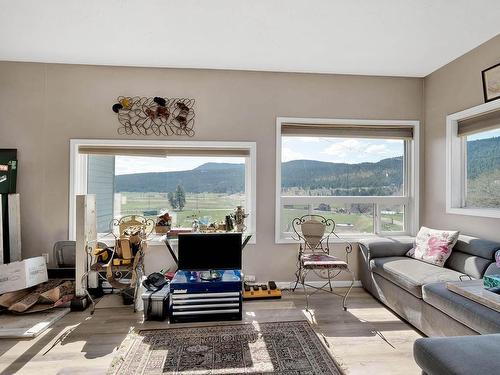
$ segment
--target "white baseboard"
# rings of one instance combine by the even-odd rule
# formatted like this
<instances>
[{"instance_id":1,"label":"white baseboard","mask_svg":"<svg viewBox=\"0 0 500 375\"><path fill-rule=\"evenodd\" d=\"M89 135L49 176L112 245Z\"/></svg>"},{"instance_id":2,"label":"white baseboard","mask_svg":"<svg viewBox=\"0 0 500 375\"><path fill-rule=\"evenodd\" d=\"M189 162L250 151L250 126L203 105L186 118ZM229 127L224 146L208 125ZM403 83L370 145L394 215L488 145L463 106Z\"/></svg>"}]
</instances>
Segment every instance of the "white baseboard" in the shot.
<instances>
[{"instance_id":1,"label":"white baseboard","mask_svg":"<svg viewBox=\"0 0 500 375\"><path fill-rule=\"evenodd\" d=\"M351 286L351 281L345 280L332 280L332 287L343 288ZM295 281L285 282L287 281L276 282L278 288L283 290L288 289L292 289L295 284ZM306 281L306 283L314 287L320 287L324 285L326 281ZM354 287L362 287L361 280L355 280L353 286ZM302 284L298 284L297 288L302 288Z\"/></svg>"}]
</instances>

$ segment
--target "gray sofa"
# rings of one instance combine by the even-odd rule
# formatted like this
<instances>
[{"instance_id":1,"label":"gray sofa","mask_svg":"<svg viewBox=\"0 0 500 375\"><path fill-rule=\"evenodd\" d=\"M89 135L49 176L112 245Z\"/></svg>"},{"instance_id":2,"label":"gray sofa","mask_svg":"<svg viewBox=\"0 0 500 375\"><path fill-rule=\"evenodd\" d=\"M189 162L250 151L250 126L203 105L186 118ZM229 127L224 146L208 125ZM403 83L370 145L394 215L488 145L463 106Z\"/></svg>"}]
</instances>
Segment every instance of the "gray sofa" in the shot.
<instances>
[{"instance_id":1,"label":"gray sofa","mask_svg":"<svg viewBox=\"0 0 500 375\"><path fill-rule=\"evenodd\" d=\"M404 256L413 245L414 238L409 237L389 238L378 238L360 241L360 251L359 263L360 276L363 287L375 297L390 308L402 318L428 336L449 336L500 333L500 313L452 292L446 288L446 282L469 278L477 279L486 274L500 274L500 270L494 262L495 253L500 250L500 243L480 239L468 236L461 235L444 267L439 267Z\"/></svg>"},{"instance_id":2,"label":"gray sofa","mask_svg":"<svg viewBox=\"0 0 500 375\"><path fill-rule=\"evenodd\" d=\"M414 346L414 357L416 362L422 370L422 374L427 375L462 375L480 374L491 375L499 373L498 357L498 353L500 346L500 334L490 334L492 335L446 337L424 338L416 340Z\"/></svg>"}]
</instances>

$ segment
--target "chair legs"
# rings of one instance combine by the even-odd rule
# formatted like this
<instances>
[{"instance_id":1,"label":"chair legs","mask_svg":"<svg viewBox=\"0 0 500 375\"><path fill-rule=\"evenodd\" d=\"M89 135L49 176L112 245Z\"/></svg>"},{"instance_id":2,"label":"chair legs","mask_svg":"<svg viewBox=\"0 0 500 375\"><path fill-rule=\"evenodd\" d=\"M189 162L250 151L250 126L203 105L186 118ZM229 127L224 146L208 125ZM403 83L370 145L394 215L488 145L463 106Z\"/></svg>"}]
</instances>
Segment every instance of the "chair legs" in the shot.
<instances>
[{"instance_id":1,"label":"chair legs","mask_svg":"<svg viewBox=\"0 0 500 375\"><path fill-rule=\"evenodd\" d=\"M316 287L311 285L306 284L306 277L308 273L308 269L301 267L296 271L296 279L294 287L292 289L294 292L299 283L301 284L305 295L306 301L306 310L309 311L309 297L319 291L324 291L330 293L335 294L342 297L342 306L344 311L347 311L347 299L354 285L355 279L354 273L349 269L344 270L348 272L351 278L351 283L344 295L338 294L333 291L333 287L331 281L331 277L330 270L328 270L328 281L324 285L320 287ZM316 290L311 293L308 292L308 287ZM326 286L329 286L329 290L325 289Z\"/></svg>"},{"instance_id":2,"label":"chair legs","mask_svg":"<svg viewBox=\"0 0 500 375\"><path fill-rule=\"evenodd\" d=\"M303 267L302 266L301 258L301 254L300 251L298 256L297 263L297 269L295 273L295 279L296 277L294 288L293 286L292 291L295 291L298 285L301 281Z\"/></svg>"},{"instance_id":3,"label":"chair legs","mask_svg":"<svg viewBox=\"0 0 500 375\"><path fill-rule=\"evenodd\" d=\"M301 282L306 299L306 311L310 310L309 309L309 295L307 291L305 280L306 279L307 271L306 269L303 269L301 273Z\"/></svg>"},{"instance_id":4,"label":"chair legs","mask_svg":"<svg viewBox=\"0 0 500 375\"><path fill-rule=\"evenodd\" d=\"M302 267L298 268L295 274L295 278L296 277L294 288L293 286L292 291L295 291L298 285L301 281L301 277Z\"/></svg>"},{"instance_id":5,"label":"chair legs","mask_svg":"<svg viewBox=\"0 0 500 375\"><path fill-rule=\"evenodd\" d=\"M348 271L351 276L351 280L352 278L351 284L343 297L342 302L342 304L344 311L347 311L346 301L349 294L353 287L355 279L353 272L349 269L348 270Z\"/></svg>"},{"instance_id":6,"label":"chair legs","mask_svg":"<svg viewBox=\"0 0 500 375\"><path fill-rule=\"evenodd\" d=\"M333 292L333 290L331 282L331 272L328 268L327 272L328 274L328 281L330 292Z\"/></svg>"}]
</instances>

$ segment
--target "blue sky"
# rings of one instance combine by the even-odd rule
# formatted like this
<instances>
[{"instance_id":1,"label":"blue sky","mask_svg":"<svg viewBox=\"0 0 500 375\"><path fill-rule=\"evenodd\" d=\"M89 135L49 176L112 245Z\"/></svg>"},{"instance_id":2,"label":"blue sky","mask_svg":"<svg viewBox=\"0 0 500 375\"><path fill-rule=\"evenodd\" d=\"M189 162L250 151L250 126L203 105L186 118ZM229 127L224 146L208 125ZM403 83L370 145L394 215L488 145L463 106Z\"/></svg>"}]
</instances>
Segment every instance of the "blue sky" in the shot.
<instances>
[{"instance_id":1,"label":"blue sky","mask_svg":"<svg viewBox=\"0 0 500 375\"><path fill-rule=\"evenodd\" d=\"M467 140L470 141L488 138L495 137L500 137L500 127L499 129L495 129L488 131L478 133L471 135L467 137Z\"/></svg>"},{"instance_id":2,"label":"blue sky","mask_svg":"<svg viewBox=\"0 0 500 375\"><path fill-rule=\"evenodd\" d=\"M353 138L336 138L314 137L283 137L282 146L282 161L298 160L303 159L352 164L363 162L376 162L386 158L398 156L402 156L404 152L404 141L400 140L367 139Z\"/></svg>"},{"instance_id":3,"label":"blue sky","mask_svg":"<svg viewBox=\"0 0 500 375\"><path fill-rule=\"evenodd\" d=\"M397 140L342 138L307 137L283 137L282 146L282 161L299 160L303 159L352 164L363 162L376 162L382 159L403 155L404 149L404 141ZM210 157L143 157L117 156L115 162L115 173L118 175L136 173L191 170L207 162L226 163L244 163L244 158Z\"/></svg>"},{"instance_id":4,"label":"blue sky","mask_svg":"<svg viewBox=\"0 0 500 375\"><path fill-rule=\"evenodd\" d=\"M119 175L135 173L158 172L163 172L189 170L193 169L207 162L226 163L244 163L244 158L204 157L148 157L116 156L115 161L115 174Z\"/></svg>"}]
</instances>

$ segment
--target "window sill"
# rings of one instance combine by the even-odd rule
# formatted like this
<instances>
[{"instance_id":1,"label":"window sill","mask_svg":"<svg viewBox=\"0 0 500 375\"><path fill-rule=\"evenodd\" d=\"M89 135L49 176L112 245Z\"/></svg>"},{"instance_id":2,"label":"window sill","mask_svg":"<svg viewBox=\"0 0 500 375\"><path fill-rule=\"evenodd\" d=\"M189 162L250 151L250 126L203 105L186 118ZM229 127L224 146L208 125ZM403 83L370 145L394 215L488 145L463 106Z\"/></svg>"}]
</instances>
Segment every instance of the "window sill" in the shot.
<instances>
[{"instance_id":1,"label":"window sill","mask_svg":"<svg viewBox=\"0 0 500 375\"><path fill-rule=\"evenodd\" d=\"M383 232L385 233L374 234L376 233L343 235L339 234L339 238L331 238L328 242L332 244L339 243L343 243L347 242L356 243L363 240L368 239L388 237L411 237L411 234L402 232ZM288 238L275 240L275 244L297 244L299 241Z\"/></svg>"},{"instance_id":2,"label":"window sill","mask_svg":"<svg viewBox=\"0 0 500 375\"><path fill-rule=\"evenodd\" d=\"M449 214L472 216L490 218L500 218L500 209L491 209L471 208L449 208L445 211Z\"/></svg>"},{"instance_id":3,"label":"window sill","mask_svg":"<svg viewBox=\"0 0 500 375\"><path fill-rule=\"evenodd\" d=\"M164 240L165 234L151 234L146 241L147 241L148 246L161 246L166 247ZM114 246L115 237L109 234L107 235L100 234L101 238L98 233L98 237L97 241L105 243L109 246ZM248 242L248 245L256 245L256 236L254 233L251 238ZM173 246L177 246L177 239L176 238L168 240ZM246 233L242 236L245 237Z\"/></svg>"}]
</instances>

